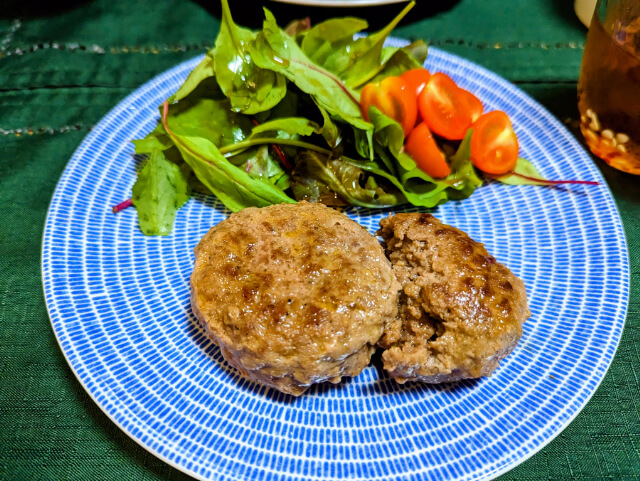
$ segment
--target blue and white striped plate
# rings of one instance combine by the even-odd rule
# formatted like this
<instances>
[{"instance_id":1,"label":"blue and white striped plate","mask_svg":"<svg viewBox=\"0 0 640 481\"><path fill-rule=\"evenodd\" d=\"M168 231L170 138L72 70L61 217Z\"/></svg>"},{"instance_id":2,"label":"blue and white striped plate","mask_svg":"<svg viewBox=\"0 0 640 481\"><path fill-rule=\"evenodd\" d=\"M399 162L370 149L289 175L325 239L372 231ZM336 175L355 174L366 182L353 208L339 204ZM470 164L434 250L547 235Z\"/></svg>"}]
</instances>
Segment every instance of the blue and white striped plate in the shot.
<instances>
[{"instance_id":1,"label":"blue and white striped plate","mask_svg":"<svg viewBox=\"0 0 640 481\"><path fill-rule=\"evenodd\" d=\"M396 480L489 479L508 470L539 450L567 426L593 394L611 362L623 329L629 290L628 256L623 230L612 196L594 163L568 131L540 105L506 81L479 66L433 48L427 63L432 71L444 71L479 96L488 108L505 110L511 117L521 143L521 154L534 162L546 178L596 180L602 185L559 188L489 184L478 189L468 200L451 202L434 210L435 216L468 232L526 282L532 312L519 345L491 378L438 386L415 384L400 386L370 365L360 376L337 385L318 385L299 398L289 397L239 378L205 336L189 308L189 277L193 264L192 249L207 230L229 214L214 197L196 196L178 213L173 233L167 238L144 237L138 229L135 209L113 215L109 207L129 197L136 173L130 140L143 137L158 121L158 105L176 90L199 59L183 63L145 84L114 108L85 139L70 161L54 193L44 232L42 263L45 296L55 334L72 369L92 398L118 426L145 448L173 466L200 479L233 480ZM374 233L382 214L377 211L352 208L346 212Z\"/></svg>"}]
</instances>

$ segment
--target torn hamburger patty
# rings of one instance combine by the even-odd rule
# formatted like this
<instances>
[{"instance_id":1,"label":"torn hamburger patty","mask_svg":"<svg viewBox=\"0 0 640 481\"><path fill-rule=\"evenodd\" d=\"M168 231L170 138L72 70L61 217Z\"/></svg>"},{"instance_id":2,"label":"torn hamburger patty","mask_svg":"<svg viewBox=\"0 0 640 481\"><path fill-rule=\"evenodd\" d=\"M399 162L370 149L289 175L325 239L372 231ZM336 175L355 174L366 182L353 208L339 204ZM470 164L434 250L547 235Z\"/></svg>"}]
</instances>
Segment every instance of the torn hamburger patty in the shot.
<instances>
[{"instance_id":1,"label":"torn hamburger patty","mask_svg":"<svg viewBox=\"0 0 640 481\"><path fill-rule=\"evenodd\" d=\"M380 231L396 276L401 285L399 301L399 317L389 325L379 343L385 350L382 355L385 369L400 383L413 380L434 383L446 382L491 375L501 360L514 349L522 333L522 324L530 316L523 282L492 257L483 246L458 229L444 224L429 214L408 213L395 215L382 220Z\"/></svg>"},{"instance_id":2,"label":"torn hamburger patty","mask_svg":"<svg viewBox=\"0 0 640 481\"><path fill-rule=\"evenodd\" d=\"M220 348L225 359L247 377L290 394L300 395L312 384L325 381L339 382L343 376L356 376L367 365L386 324L396 317L398 284L380 243L366 229L342 214L321 204L301 202L297 204L283 204L260 208L248 208L234 214L209 230L195 249L195 267L191 278L193 311L209 335Z\"/></svg>"}]
</instances>

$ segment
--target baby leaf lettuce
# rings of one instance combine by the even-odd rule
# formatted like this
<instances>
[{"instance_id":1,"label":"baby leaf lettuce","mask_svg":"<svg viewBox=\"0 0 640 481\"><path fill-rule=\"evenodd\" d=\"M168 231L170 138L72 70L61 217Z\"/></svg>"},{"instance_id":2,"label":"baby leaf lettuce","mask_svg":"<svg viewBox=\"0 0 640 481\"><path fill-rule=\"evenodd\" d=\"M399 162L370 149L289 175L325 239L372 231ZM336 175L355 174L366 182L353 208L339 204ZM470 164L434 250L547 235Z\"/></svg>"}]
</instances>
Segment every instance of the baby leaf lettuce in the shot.
<instances>
[{"instance_id":1,"label":"baby leaf lettuce","mask_svg":"<svg viewBox=\"0 0 640 481\"><path fill-rule=\"evenodd\" d=\"M350 60L350 64L347 69L343 71L342 76L347 86L355 88L363 85L376 75L394 55L398 49L393 47L383 48L383 45L390 33L401 20L415 5L415 0L406 6L385 28L374 34L357 39L349 53Z\"/></svg>"},{"instance_id":2,"label":"baby leaf lettuce","mask_svg":"<svg viewBox=\"0 0 640 481\"><path fill-rule=\"evenodd\" d=\"M290 117L288 118L282 118L271 120L260 125L254 127L251 134L252 138L259 136L260 134L264 134L282 132L291 135L309 136L315 133L319 134L322 132L322 128L314 122L306 118L300 117Z\"/></svg>"},{"instance_id":3,"label":"baby leaf lettuce","mask_svg":"<svg viewBox=\"0 0 640 481\"><path fill-rule=\"evenodd\" d=\"M407 201L397 189L381 187L374 177L369 175L358 166L312 151L303 151L296 161L296 169L293 175L293 183L292 187L298 200L320 201L331 205L348 204L366 207L383 207L397 205ZM342 202L336 202L336 197L342 200Z\"/></svg>"},{"instance_id":4,"label":"baby leaf lettuce","mask_svg":"<svg viewBox=\"0 0 640 481\"><path fill-rule=\"evenodd\" d=\"M220 152L214 143L206 138L179 134L169 128L167 119L168 111L168 105L165 101L162 120L165 130L180 151L185 162L190 166L200 182L204 185L230 209L236 211L249 206L256 206L260 207L285 202L291 203L296 202L274 185L252 177L248 173L229 162Z\"/></svg>"},{"instance_id":5,"label":"baby leaf lettuce","mask_svg":"<svg viewBox=\"0 0 640 481\"><path fill-rule=\"evenodd\" d=\"M174 146L173 142L164 130L162 124L158 124L147 136L142 139L133 140L132 142L135 147L135 153L138 155L142 155L151 154L154 150L164 151L169 149Z\"/></svg>"},{"instance_id":6,"label":"baby leaf lettuce","mask_svg":"<svg viewBox=\"0 0 640 481\"><path fill-rule=\"evenodd\" d=\"M470 128L466 133L456 153L451 160L451 165L452 173L444 180L449 186L449 194L452 199L460 199L468 197L474 192L475 188L479 187L483 182L476 172L471 161L471 141L472 131Z\"/></svg>"},{"instance_id":7,"label":"baby leaf lettuce","mask_svg":"<svg viewBox=\"0 0 640 481\"><path fill-rule=\"evenodd\" d=\"M477 175L470 159L470 146L471 130L461 143L451 161L452 173L444 179L433 179L417 167L407 169L376 142L376 150L377 156L381 161L360 161L356 159L348 159L343 157L342 160L387 180L403 194L407 201L417 206L432 207L445 202L450 199L459 199L467 197L483 182ZM386 166L396 160L397 175L390 172Z\"/></svg>"},{"instance_id":8,"label":"baby leaf lettuce","mask_svg":"<svg viewBox=\"0 0 640 481\"><path fill-rule=\"evenodd\" d=\"M367 130L372 128L370 124L363 119L360 111L359 96L356 92L346 86L340 78L311 61L292 38L279 28L273 15L269 10L265 9L265 18L263 29L257 36L250 50L253 60L259 67L272 70L282 74L304 92L312 96L319 106L325 109L332 117L336 117L362 130Z\"/></svg>"},{"instance_id":9,"label":"baby leaf lettuce","mask_svg":"<svg viewBox=\"0 0 640 481\"><path fill-rule=\"evenodd\" d=\"M508 185L529 185L556 186L569 184L580 185L599 185L598 181L572 180L550 180L543 178L534 165L529 161L523 158L518 158L516 165L512 171L502 175L496 175L484 174L488 177Z\"/></svg>"},{"instance_id":10,"label":"baby leaf lettuce","mask_svg":"<svg viewBox=\"0 0 640 481\"><path fill-rule=\"evenodd\" d=\"M132 201L138 212L138 219L140 228L145 235L158 235L165 236L171 233L176 211L186 203L190 196L189 188L183 171L175 164L166 159L163 153L158 150L154 150L139 173L132 190Z\"/></svg>"},{"instance_id":11,"label":"baby leaf lettuce","mask_svg":"<svg viewBox=\"0 0 640 481\"><path fill-rule=\"evenodd\" d=\"M169 99L169 103L174 103L179 101L191 93L204 80L215 76L214 68L213 49L206 54L204 59L192 70L185 81L181 86Z\"/></svg>"},{"instance_id":12,"label":"baby leaf lettuce","mask_svg":"<svg viewBox=\"0 0 640 481\"><path fill-rule=\"evenodd\" d=\"M315 26L306 33L301 43L301 48L303 52L311 61L336 75L349 87L357 88L363 85L384 70L389 62L393 61L394 64L411 62L408 69L421 67L425 57L421 59L411 57L406 50L395 47L384 47L384 43L394 28L416 3L412 1L382 30L368 36L364 36L356 39L353 35L369 27L367 22L361 19L348 17L344 18L330 19ZM398 53L400 58L395 59Z\"/></svg>"},{"instance_id":13,"label":"baby leaf lettuce","mask_svg":"<svg viewBox=\"0 0 640 481\"><path fill-rule=\"evenodd\" d=\"M368 27L368 23L363 19L349 17L327 20L311 28L305 35L300 45L303 52L314 63L334 73L339 75L348 68L351 59L349 52L354 41L354 35Z\"/></svg>"},{"instance_id":14,"label":"baby leaf lettuce","mask_svg":"<svg viewBox=\"0 0 640 481\"><path fill-rule=\"evenodd\" d=\"M398 76L409 70L420 68L422 67L427 57L427 46L421 39L397 50L385 64L384 66L369 82L377 83L390 76Z\"/></svg>"},{"instance_id":15,"label":"baby leaf lettuce","mask_svg":"<svg viewBox=\"0 0 640 481\"><path fill-rule=\"evenodd\" d=\"M214 194L231 210L295 201L287 192L297 199L318 200L333 205L349 204L370 207L382 207L409 203L430 208L453 198L467 197L480 184L469 158L468 139L464 140L452 160L452 174L444 179L433 179L416 167L416 163L403 151L404 137L402 127L372 106L369 113L371 122L365 121L360 110L358 89L362 84L419 67L426 56L426 45L420 41L402 48L385 47L383 43L393 28L414 4L407 6L388 26L368 37L354 38L355 34L367 27L366 21L350 18L329 20L309 29L308 21L296 26L293 36L281 29L272 14L266 9L262 31L254 32L234 25L227 0L222 0L222 25L214 46L190 74L183 85L161 106L161 122L146 138L134 141L137 153L152 156L139 176L134 192L142 230L148 234L168 234L176 210L188 197L189 188ZM158 202L154 194L159 189L168 192L166 201ZM164 177L150 174L160 169L165 173Z\"/></svg>"},{"instance_id":16,"label":"baby leaf lettuce","mask_svg":"<svg viewBox=\"0 0 640 481\"><path fill-rule=\"evenodd\" d=\"M374 139L381 146L386 147L402 168L406 170L414 169L416 165L412 158L402 152L405 138L403 130L400 124L383 114L373 105L369 111L370 119L374 126ZM382 157L391 173L397 173L397 168Z\"/></svg>"},{"instance_id":17,"label":"baby leaf lettuce","mask_svg":"<svg viewBox=\"0 0 640 481\"><path fill-rule=\"evenodd\" d=\"M286 79L275 71L261 68L253 62L249 49L255 38L256 34L250 30L238 27L233 21L227 0L222 0L222 21L219 34L216 40L214 58L214 71L219 85L226 97L228 97L233 111L251 114L268 110L276 105L286 95Z\"/></svg>"},{"instance_id":18,"label":"baby leaf lettuce","mask_svg":"<svg viewBox=\"0 0 640 481\"><path fill-rule=\"evenodd\" d=\"M211 78L200 83L193 92L179 102L169 106L167 118L170 129L178 134L206 138L219 147L236 143L245 139L250 135L253 125L249 117L232 111L229 98L225 97L215 83L215 79Z\"/></svg>"},{"instance_id":19,"label":"baby leaf lettuce","mask_svg":"<svg viewBox=\"0 0 640 481\"><path fill-rule=\"evenodd\" d=\"M320 133L331 148L334 149L340 144L342 140L342 136L341 131L337 124L332 120L330 116L326 110L319 106L318 107L323 119L323 125Z\"/></svg>"}]
</instances>

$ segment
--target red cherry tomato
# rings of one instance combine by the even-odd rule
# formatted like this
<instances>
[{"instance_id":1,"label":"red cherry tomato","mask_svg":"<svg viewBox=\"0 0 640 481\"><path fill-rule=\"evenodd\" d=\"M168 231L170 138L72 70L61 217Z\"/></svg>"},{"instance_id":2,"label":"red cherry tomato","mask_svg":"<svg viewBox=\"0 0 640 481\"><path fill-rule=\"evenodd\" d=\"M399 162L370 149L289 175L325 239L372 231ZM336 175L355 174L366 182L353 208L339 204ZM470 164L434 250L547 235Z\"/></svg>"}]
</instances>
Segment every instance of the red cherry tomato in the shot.
<instances>
[{"instance_id":1,"label":"red cherry tomato","mask_svg":"<svg viewBox=\"0 0 640 481\"><path fill-rule=\"evenodd\" d=\"M361 93L361 102L360 100L362 114L365 120L369 121L369 108L374 105L384 114L397 122L402 126L405 137L409 134L415 125L417 116L417 98L415 92L408 88L406 83L399 77L387 77L378 84L372 83L365 85Z\"/></svg>"},{"instance_id":2,"label":"red cherry tomato","mask_svg":"<svg viewBox=\"0 0 640 481\"><path fill-rule=\"evenodd\" d=\"M471 139L471 161L479 169L489 174L500 175L512 171L517 162L519 147L517 138L508 115L501 111L491 111L481 116L472 126L473 131Z\"/></svg>"},{"instance_id":3,"label":"red cherry tomato","mask_svg":"<svg viewBox=\"0 0 640 481\"><path fill-rule=\"evenodd\" d=\"M455 83L450 77L443 73L438 72L432 75L430 80L421 93L418 99L418 107L422 117L432 132L449 140L461 140L472 123L472 112L467 100L467 95Z\"/></svg>"},{"instance_id":4,"label":"red cherry tomato","mask_svg":"<svg viewBox=\"0 0 640 481\"><path fill-rule=\"evenodd\" d=\"M438 147L426 123L424 122L414 128L407 139L404 148L405 152L411 156L421 170L434 178L442 178L447 176L452 172L447 162L445 156Z\"/></svg>"},{"instance_id":5,"label":"red cherry tomato","mask_svg":"<svg viewBox=\"0 0 640 481\"><path fill-rule=\"evenodd\" d=\"M429 81L431 77L430 73L427 69L421 68L413 69L403 73L399 78L403 79L409 90L414 90L417 97Z\"/></svg>"},{"instance_id":6,"label":"red cherry tomato","mask_svg":"<svg viewBox=\"0 0 640 481\"><path fill-rule=\"evenodd\" d=\"M471 115L472 122L478 120L483 113L484 108L482 102L474 94L469 91L465 89L459 88L463 97L467 103L468 108Z\"/></svg>"}]
</instances>

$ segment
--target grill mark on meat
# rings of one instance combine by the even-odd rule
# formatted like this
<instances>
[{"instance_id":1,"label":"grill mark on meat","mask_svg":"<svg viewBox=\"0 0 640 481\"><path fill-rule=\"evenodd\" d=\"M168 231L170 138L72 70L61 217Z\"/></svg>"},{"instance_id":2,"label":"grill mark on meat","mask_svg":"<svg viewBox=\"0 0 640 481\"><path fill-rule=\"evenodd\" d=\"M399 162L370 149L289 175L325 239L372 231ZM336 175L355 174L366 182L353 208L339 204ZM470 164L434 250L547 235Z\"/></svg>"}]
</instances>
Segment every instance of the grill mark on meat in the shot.
<instances>
[{"instance_id":1,"label":"grill mark on meat","mask_svg":"<svg viewBox=\"0 0 640 481\"><path fill-rule=\"evenodd\" d=\"M343 376L355 376L367 365L386 324L395 321L399 286L380 243L363 228L343 214L319 204L302 203L243 209L211 229L195 248L196 260L192 278L192 305L194 313L230 364L252 380L298 396L315 382L338 382Z\"/></svg>"},{"instance_id":2,"label":"grill mark on meat","mask_svg":"<svg viewBox=\"0 0 640 481\"><path fill-rule=\"evenodd\" d=\"M490 256L486 256L481 254L477 254L473 257L472 261L475 265L479 267L483 267L489 264L491 264L495 263L495 260L492 261L492 259Z\"/></svg>"},{"instance_id":3,"label":"grill mark on meat","mask_svg":"<svg viewBox=\"0 0 640 481\"><path fill-rule=\"evenodd\" d=\"M239 266L238 266L234 264L228 263L223 266L222 270L224 274L228 277L233 278L237 278L239 274L240 270Z\"/></svg>"},{"instance_id":4,"label":"grill mark on meat","mask_svg":"<svg viewBox=\"0 0 640 481\"><path fill-rule=\"evenodd\" d=\"M434 217L430 215L425 213L426 214L421 214L418 219L418 222L423 225L431 225L433 222Z\"/></svg>"},{"instance_id":5,"label":"grill mark on meat","mask_svg":"<svg viewBox=\"0 0 640 481\"><path fill-rule=\"evenodd\" d=\"M264 312L266 316L272 320L274 324L278 324L285 320L288 314L285 306L280 303L273 304L269 304L264 308Z\"/></svg>"},{"instance_id":6,"label":"grill mark on meat","mask_svg":"<svg viewBox=\"0 0 640 481\"><path fill-rule=\"evenodd\" d=\"M246 302L252 300L259 291L259 288L256 286L252 286L244 285L242 288L242 295Z\"/></svg>"},{"instance_id":7,"label":"grill mark on meat","mask_svg":"<svg viewBox=\"0 0 640 481\"><path fill-rule=\"evenodd\" d=\"M502 290L511 291L513 290L513 286L512 285L508 280L503 280L499 285L499 286Z\"/></svg>"},{"instance_id":8,"label":"grill mark on meat","mask_svg":"<svg viewBox=\"0 0 640 481\"><path fill-rule=\"evenodd\" d=\"M329 321L330 315L329 311L325 309L314 304L310 304L307 309L308 315L307 319L307 323L314 326L318 326L325 323Z\"/></svg>"}]
</instances>

